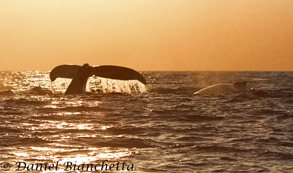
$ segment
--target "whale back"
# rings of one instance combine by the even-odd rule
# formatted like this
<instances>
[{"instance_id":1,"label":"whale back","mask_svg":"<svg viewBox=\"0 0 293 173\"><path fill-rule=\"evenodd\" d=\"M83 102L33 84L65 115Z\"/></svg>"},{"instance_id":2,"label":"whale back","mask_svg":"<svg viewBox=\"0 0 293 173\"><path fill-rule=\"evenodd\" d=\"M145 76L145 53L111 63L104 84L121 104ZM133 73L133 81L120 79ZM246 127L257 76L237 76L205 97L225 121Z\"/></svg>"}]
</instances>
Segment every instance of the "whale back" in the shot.
<instances>
[{"instance_id":1,"label":"whale back","mask_svg":"<svg viewBox=\"0 0 293 173\"><path fill-rule=\"evenodd\" d=\"M210 86L209 86L198 91L193 94L200 95L215 95L228 94L232 94L239 93L247 91L247 82L245 81L241 82L236 82L232 84L226 83L217 84Z\"/></svg>"},{"instance_id":2,"label":"whale back","mask_svg":"<svg viewBox=\"0 0 293 173\"><path fill-rule=\"evenodd\" d=\"M247 82L245 81L241 81L243 82L236 82L232 85L238 90L246 90L247 88Z\"/></svg>"},{"instance_id":3,"label":"whale back","mask_svg":"<svg viewBox=\"0 0 293 173\"><path fill-rule=\"evenodd\" d=\"M234 93L234 89L233 85L229 84L225 84L224 83L220 84L217 84L209 86L205 88L201 89L198 91L193 94L199 95L197 94L202 95L212 95L229 94Z\"/></svg>"}]
</instances>

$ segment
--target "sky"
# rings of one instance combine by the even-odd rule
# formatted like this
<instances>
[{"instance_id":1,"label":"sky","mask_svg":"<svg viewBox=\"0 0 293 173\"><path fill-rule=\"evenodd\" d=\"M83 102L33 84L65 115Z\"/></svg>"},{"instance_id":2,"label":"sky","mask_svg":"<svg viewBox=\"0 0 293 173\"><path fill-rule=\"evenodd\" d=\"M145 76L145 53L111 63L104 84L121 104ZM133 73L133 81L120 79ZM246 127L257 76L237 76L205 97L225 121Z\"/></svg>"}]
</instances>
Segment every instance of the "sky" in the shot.
<instances>
[{"instance_id":1,"label":"sky","mask_svg":"<svg viewBox=\"0 0 293 173\"><path fill-rule=\"evenodd\" d=\"M142 0L0 0L0 71L41 70L49 70L58 65L65 64L115 65L124 66L143 71L152 70L166 70L171 71L175 70L188 71L210 70L265 71L293 71L293 0L287 0Z\"/></svg>"}]
</instances>

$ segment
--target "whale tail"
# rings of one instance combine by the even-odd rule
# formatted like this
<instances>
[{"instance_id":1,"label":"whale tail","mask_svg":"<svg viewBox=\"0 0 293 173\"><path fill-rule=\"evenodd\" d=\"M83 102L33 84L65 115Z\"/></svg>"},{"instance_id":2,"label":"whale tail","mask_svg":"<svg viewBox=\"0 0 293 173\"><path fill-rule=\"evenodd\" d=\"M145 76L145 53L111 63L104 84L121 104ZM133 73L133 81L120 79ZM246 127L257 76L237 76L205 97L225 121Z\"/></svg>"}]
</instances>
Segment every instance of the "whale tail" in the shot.
<instances>
[{"instance_id":1,"label":"whale tail","mask_svg":"<svg viewBox=\"0 0 293 173\"><path fill-rule=\"evenodd\" d=\"M94 75L99 77L120 80L136 80L146 85L146 81L144 77L138 72L132 69L120 66L104 65L92 67L87 64L82 65L84 66L74 65L61 65L54 68L50 73L50 77L51 81L55 81L58 78L71 78L73 79L66 91L65 94L81 94L85 92L86 83L89 77Z\"/></svg>"},{"instance_id":2,"label":"whale tail","mask_svg":"<svg viewBox=\"0 0 293 173\"><path fill-rule=\"evenodd\" d=\"M94 75L100 77L119 80L137 80L142 83L146 85L146 81L144 77L138 72L132 69L125 67L109 65L105 65L97 66L92 67L87 64L83 65L85 66L73 65L61 65L54 68L50 73L50 77L51 81L53 81L57 78L74 78L78 76L82 68L82 67L87 66L89 71L87 72L89 76L83 76L85 77L89 77Z\"/></svg>"},{"instance_id":3,"label":"whale tail","mask_svg":"<svg viewBox=\"0 0 293 173\"><path fill-rule=\"evenodd\" d=\"M138 72L132 69L125 67L109 65L103 65L101 66L96 66L92 68L91 73L90 75L94 75L100 77L112 79L123 80L137 80L142 83L146 85L146 81L144 77Z\"/></svg>"},{"instance_id":4,"label":"whale tail","mask_svg":"<svg viewBox=\"0 0 293 173\"><path fill-rule=\"evenodd\" d=\"M76 77L78 73L81 68L81 66L77 65L62 65L58 66L51 70L50 75L50 79L51 81L55 81L58 78L74 78Z\"/></svg>"}]
</instances>

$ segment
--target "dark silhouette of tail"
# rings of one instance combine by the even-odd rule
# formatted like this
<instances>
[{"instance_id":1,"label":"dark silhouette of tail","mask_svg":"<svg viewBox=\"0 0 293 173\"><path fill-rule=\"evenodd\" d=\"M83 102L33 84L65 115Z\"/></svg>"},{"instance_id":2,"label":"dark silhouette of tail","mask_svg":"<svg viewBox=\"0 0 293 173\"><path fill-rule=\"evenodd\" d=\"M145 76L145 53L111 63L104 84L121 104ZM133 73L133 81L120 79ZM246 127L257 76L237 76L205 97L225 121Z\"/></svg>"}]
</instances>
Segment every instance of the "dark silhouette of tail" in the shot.
<instances>
[{"instance_id":1,"label":"dark silhouette of tail","mask_svg":"<svg viewBox=\"0 0 293 173\"><path fill-rule=\"evenodd\" d=\"M132 69L126 67L107 65L96 66L94 67L87 65L89 64L84 64L83 66L75 65L61 65L54 68L50 73L50 77L51 81L53 81L57 78L71 78L73 79L66 91L65 94L81 94L85 93L85 89L88 78L89 77L94 75L100 77L119 80L137 80L142 83L146 85L146 81L144 77L138 72Z\"/></svg>"}]
</instances>

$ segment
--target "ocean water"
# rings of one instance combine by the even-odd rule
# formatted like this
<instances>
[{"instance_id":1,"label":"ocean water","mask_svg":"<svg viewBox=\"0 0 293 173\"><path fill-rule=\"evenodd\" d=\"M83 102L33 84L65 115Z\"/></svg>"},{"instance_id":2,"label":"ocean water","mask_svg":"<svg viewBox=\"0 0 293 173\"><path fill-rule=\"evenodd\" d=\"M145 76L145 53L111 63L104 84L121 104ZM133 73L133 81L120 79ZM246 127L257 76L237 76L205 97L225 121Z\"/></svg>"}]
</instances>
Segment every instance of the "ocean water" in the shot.
<instances>
[{"instance_id":1,"label":"ocean water","mask_svg":"<svg viewBox=\"0 0 293 173\"><path fill-rule=\"evenodd\" d=\"M36 168L37 164L43 164L43 173L50 170L45 168L45 164L52 164L53 172L96 171L119 172L125 171L140 172L287 172L293 172L293 72L141 72L147 81L147 90L139 86L117 89L117 85L108 87L107 82L96 88L92 94L66 96L57 92L53 94L51 90L60 91L67 87L63 84L57 89L57 84L51 84L48 76L49 72L39 71L25 71L21 72L0 72L0 147L0 161L2 172L10 167L10 172L14 172L18 169L24 172L41 171L40 167ZM197 90L213 84L224 82L234 82L247 80L250 88L256 88L252 92L228 95L206 96L197 96L193 94ZM95 165L95 170L84 169L90 164ZM39 86L44 89L31 89ZM15 93L3 92L9 90ZM91 82L95 84L94 78Z\"/></svg>"}]
</instances>

